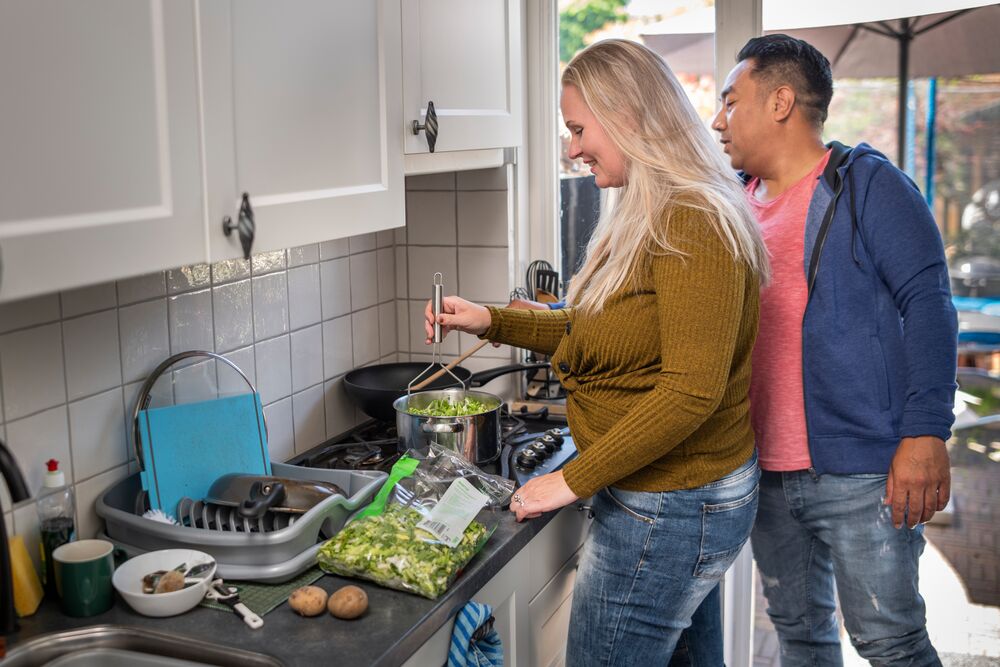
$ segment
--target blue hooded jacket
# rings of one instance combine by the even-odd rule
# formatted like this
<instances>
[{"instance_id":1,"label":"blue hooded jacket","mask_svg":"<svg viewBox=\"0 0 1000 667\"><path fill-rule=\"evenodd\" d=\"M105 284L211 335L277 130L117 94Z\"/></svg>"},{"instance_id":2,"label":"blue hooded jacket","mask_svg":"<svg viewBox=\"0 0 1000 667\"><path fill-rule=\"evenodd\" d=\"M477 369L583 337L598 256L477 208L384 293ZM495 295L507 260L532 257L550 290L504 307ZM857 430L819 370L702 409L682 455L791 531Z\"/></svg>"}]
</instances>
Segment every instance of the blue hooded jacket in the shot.
<instances>
[{"instance_id":1,"label":"blue hooded jacket","mask_svg":"<svg viewBox=\"0 0 1000 667\"><path fill-rule=\"evenodd\" d=\"M830 161L815 190L807 213L803 264L808 286L808 299L802 325L803 385L809 449L815 473L886 473L901 438L928 435L948 440L954 418L952 410L956 386L957 322L940 234L929 210L913 182L870 145L862 143L852 149L834 141Z\"/></svg>"}]
</instances>

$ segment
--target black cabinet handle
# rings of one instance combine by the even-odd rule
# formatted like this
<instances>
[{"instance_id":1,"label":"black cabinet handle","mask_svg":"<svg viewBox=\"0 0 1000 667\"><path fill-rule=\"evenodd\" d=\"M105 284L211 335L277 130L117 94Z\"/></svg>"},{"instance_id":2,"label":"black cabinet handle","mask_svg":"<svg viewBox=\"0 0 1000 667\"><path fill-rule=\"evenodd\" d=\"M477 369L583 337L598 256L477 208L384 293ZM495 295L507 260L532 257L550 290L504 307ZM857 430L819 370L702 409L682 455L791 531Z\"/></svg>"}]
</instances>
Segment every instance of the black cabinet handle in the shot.
<instances>
[{"instance_id":1,"label":"black cabinet handle","mask_svg":"<svg viewBox=\"0 0 1000 667\"><path fill-rule=\"evenodd\" d=\"M411 126L413 135L417 135L421 130L425 130L428 146L431 153L435 151L436 140L438 135L438 126L437 117L433 101L429 101L427 107L427 112L425 118L425 122L422 126L418 120L413 120Z\"/></svg>"},{"instance_id":2,"label":"black cabinet handle","mask_svg":"<svg viewBox=\"0 0 1000 667\"><path fill-rule=\"evenodd\" d=\"M250 259L251 248L255 237L255 223L254 214L249 201L248 193L243 193L237 223L234 224L230 216L226 216L223 221L223 231L226 237L229 237L234 229L237 230L241 246L242 247L245 259Z\"/></svg>"}]
</instances>

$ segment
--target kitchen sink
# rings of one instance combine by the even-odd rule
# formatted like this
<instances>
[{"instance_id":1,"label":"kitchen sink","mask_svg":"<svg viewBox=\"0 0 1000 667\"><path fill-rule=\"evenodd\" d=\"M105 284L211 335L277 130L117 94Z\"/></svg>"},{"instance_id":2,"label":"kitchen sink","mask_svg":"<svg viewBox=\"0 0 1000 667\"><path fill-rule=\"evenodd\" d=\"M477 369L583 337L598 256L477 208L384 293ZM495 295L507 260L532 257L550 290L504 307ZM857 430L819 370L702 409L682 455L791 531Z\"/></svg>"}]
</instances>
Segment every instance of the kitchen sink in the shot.
<instances>
[{"instance_id":1,"label":"kitchen sink","mask_svg":"<svg viewBox=\"0 0 1000 667\"><path fill-rule=\"evenodd\" d=\"M177 635L118 625L101 625L40 635L17 645L2 662L3 667L42 667L47 665L73 667L126 664L147 667L189 667L206 665L222 667L283 667L283 663L275 658L259 653L217 645Z\"/></svg>"}]
</instances>

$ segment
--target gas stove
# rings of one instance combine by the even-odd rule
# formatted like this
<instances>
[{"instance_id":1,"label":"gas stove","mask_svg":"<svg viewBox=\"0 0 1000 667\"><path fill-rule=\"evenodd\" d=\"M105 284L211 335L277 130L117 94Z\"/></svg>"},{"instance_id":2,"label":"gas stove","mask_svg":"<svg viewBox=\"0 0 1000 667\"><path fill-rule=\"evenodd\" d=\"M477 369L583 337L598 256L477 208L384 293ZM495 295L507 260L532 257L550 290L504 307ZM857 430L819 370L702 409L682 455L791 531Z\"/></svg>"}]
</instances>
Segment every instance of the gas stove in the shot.
<instances>
[{"instance_id":1,"label":"gas stove","mask_svg":"<svg viewBox=\"0 0 1000 667\"><path fill-rule=\"evenodd\" d=\"M513 412L504 405L501 414L501 455L497 461L479 466L487 472L504 476L522 485L532 478L559 469L576 455L576 448L567 428L565 415L553 414L546 408L530 409L523 405ZM378 470L388 472L399 458L397 434L395 424L371 420L327 441L289 461L293 465L329 469Z\"/></svg>"}]
</instances>

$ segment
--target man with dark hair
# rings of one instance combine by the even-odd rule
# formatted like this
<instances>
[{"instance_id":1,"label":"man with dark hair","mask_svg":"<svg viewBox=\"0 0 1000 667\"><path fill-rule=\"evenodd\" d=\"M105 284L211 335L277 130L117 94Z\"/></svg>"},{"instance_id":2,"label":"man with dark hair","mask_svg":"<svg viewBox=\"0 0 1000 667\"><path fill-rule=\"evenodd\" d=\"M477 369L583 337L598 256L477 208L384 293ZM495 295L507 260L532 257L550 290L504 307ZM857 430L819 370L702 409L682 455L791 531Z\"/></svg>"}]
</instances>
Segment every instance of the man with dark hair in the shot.
<instances>
[{"instance_id":1,"label":"man with dark hair","mask_svg":"<svg viewBox=\"0 0 1000 667\"><path fill-rule=\"evenodd\" d=\"M748 199L757 216L772 260L773 281L762 290L760 329L752 361L751 413L763 476L752 545L768 602L768 612L778 632L783 665L842 665L835 610L835 590L853 646L874 665L940 665L926 632L924 603L918 591L918 560L924 545L921 525L949 502L949 459L945 444L953 419L957 330L941 239L931 214L913 183L880 153L864 142L853 148L834 142L825 146L820 136L833 90L829 61L812 46L784 34L750 39L722 88L722 108L712 123L734 167L744 172Z\"/></svg>"}]
</instances>

